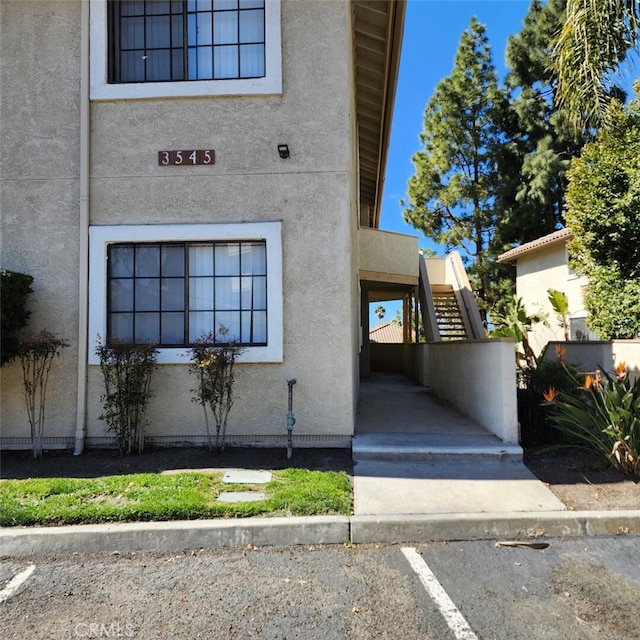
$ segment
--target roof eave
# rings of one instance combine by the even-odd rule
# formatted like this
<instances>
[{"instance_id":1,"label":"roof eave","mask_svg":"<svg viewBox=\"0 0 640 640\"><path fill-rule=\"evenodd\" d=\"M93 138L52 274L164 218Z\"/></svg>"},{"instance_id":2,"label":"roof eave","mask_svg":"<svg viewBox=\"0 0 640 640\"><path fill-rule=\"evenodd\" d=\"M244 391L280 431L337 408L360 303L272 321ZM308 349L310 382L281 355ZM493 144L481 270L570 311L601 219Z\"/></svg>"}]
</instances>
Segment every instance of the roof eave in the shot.
<instances>
[{"instance_id":1,"label":"roof eave","mask_svg":"<svg viewBox=\"0 0 640 640\"><path fill-rule=\"evenodd\" d=\"M406 0L353 0L354 77L355 83L356 117L358 130L359 160L360 171L359 184L361 207L368 207L368 226L378 229L394 104L398 76L406 6Z\"/></svg>"}]
</instances>

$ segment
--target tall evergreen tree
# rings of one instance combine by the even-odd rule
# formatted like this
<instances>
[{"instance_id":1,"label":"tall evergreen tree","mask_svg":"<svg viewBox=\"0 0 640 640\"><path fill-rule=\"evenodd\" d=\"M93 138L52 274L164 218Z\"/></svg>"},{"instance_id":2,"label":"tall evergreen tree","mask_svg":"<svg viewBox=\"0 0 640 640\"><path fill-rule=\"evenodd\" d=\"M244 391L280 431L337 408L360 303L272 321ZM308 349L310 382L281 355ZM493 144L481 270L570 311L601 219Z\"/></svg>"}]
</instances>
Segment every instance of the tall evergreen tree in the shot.
<instances>
[{"instance_id":1,"label":"tall evergreen tree","mask_svg":"<svg viewBox=\"0 0 640 640\"><path fill-rule=\"evenodd\" d=\"M510 93L511 115L509 122L510 143L504 146L501 165L502 174L511 176L499 198L502 215L499 235L505 243L523 243L554 231L563 221L564 197L567 185L566 174L572 158L578 155L584 141L569 121L566 111L558 105L556 98L557 82L549 65L554 39L564 23L567 0L549 0L544 6L541 0L534 0L524 21L523 28L519 33L509 38L506 51L506 62L509 70L505 82Z\"/></svg>"},{"instance_id":2,"label":"tall evergreen tree","mask_svg":"<svg viewBox=\"0 0 640 640\"><path fill-rule=\"evenodd\" d=\"M499 187L497 170L499 149L504 140L502 124L507 106L506 96L498 86L497 77L484 27L474 17L460 39L451 75L440 81L426 107L423 128L420 138L423 147L413 156L415 171L408 184L408 202L403 201L405 220L427 236L448 249L459 248L470 262L469 273L484 316L503 292L499 290L501 279L496 277L495 249L493 242L497 216L495 197Z\"/></svg>"}]
</instances>

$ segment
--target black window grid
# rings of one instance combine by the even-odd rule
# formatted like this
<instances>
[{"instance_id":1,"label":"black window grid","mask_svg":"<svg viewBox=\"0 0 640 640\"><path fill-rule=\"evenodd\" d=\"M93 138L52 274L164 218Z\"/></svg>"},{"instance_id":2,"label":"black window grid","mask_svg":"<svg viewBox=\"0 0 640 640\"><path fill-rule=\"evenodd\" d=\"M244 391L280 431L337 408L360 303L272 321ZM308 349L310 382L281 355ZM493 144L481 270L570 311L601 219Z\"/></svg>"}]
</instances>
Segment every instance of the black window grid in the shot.
<instances>
[{"instance_id":1,"label":"black window grid","mask_svg":"<svg viewBox=\"0 0 640 640\"><path fill-rule=\"evenodd\" d=\"M138 315L159 314L159 337L153 341L166 348L188 348L196 343L189 340L190 332L189 314L195 311L189 308L190 292L190 283L192 279L202 278L214 278L214 281L232 278L265 278L265 307L254 307L254 299L255 288L252 282L251 293L251 306L247 309L242 307L241 300L239 308L216 309L214 300L212 309L200 309L196 311L211 312L215 319L217 314L222 312L237 313L250 312L249 340L243 340L242 327L240 345L245 346L266 346L268 333L268 307L267 303L268 269L266 258L266 241L244 240L242 241L195 242L181 243L172 242L164 243L119 243L110 245L107 255L108 268L107 285L107 344L113 344L113 318L120 313L132 314L132 333L135 343ZM237 274L216 275L215 258L213 262L213 273L209 276L191 275L189 271L189 246L211 246L213 251L216 245L229 245L239 245L239 270ZM170 276L163 273L161 261L158 276L136 275L138 254L136 247L158 247L161 254L163 247L183 247L183 276ZM156 279L160 281L159 292L158 309L146 311L136 310L136 292L135 281L141 279ZM241 248L246 244L261 245L265 248L265 274L242 275L244 253ZM183 310L163 311L163 289L161 285L164 279L179 279L184 282L183 293ZM111 306L112 300L112 284L113 280L132 280L133 300L132 308L126 311L113 311ZM161 337L163 333L163 312L176 313L183 312L183 342L162 342ZM111 254L113 248L129 248L133 251L132 266L132 275L127 277L113 276L111 272ZM255 328L254 319L256 311L265 314L264 341L253 340ZM214 342L223 342L227 338L219 332L221 328L212 325L210 333L214 338Z\"/></svg>"},{"instance_id":2,"label":"black window grid","mask_svg":"<svg viewBox=\"0 0 640 640\"><path fill-rule=\"evenodd\" d=\"M238 8L229 8L204 10L196 8L190 10L188 0L108 0L109 48L109 83L164 82L231 79L252 79L266 76L266 10L264 3L260 6L251 5L242 7L239 0ZM181 46L153 47L147 45L147 19L164 18L168 20L169 40L172 46L178 35L172 17L181 16ZM189 15L195 15L199 13L212 13L211 28L211 45L197 45L189 42L188 25ZM189 51L203 46L212 46L212 78L190 78L189 59ZM238 13L236 38L234 43L213 44L213 31L215 27L215 14ZM241 23L240 16L243 12L261 10L263 40L241 42ZM230 46L237 46L237 75L216 77L214 59L216 50ZM262 45L262 60L263 74L242 74L242 46ZM123 47L122 25L124 20L143 19L144 47ZM170 61L168 77L164 78L155 77L150 71L152 67L146 63L152 53L168 51ZM123 60L123 54L134 53L140 58L142 74L134 79L129 79L123 70L126 66ZM152 11L159 5L167 6L169 11ZM134 12L126 13L121 10L125 6L132 7ZM135 13L135 7L142 7L142 12Z\"/></svg>"}]
</instances>

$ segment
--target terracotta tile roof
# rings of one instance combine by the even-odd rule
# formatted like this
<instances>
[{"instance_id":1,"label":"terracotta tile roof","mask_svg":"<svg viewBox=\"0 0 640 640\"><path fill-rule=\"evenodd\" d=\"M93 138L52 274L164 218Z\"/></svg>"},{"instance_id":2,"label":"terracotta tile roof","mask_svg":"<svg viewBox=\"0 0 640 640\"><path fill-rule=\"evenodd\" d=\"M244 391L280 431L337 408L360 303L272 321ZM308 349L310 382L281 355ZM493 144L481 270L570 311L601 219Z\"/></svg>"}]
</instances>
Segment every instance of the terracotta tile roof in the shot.
<instances>
[{"instance_id":1,"label":"terracotta tile roof","mask_svg":"<svg viewBox=\"0 0 640 640\"><path fill-rule=\"evenodd\" d=\"M377 326L370 330L369 337L371 342L380 343L403 343L403 326L396 323L389 322Z\"/></svg>"},{"instance_id":2,"label":"terracotta tile roof","mask_svg":"<svg viewBox=\"0 0 640 640\"><path fill-rule=\"evenodd\" d=\"M561 242L565 242L573 236L572 232L567 228L563 228L552 233L512 249L500 255L497 260L500 263L511 262L524 254L538 250Z\"/></svg>"}]
</instances>

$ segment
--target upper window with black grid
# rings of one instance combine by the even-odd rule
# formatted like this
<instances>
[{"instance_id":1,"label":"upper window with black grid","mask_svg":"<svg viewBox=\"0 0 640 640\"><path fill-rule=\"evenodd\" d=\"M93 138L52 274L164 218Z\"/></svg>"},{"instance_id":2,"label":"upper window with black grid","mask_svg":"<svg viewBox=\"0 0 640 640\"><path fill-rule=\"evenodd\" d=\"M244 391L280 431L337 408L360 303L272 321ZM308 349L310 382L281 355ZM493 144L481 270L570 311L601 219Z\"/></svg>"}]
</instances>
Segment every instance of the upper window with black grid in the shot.
<instances>
[{"instance_id":1,"label":"upper window with black grid","mask_svg":"<svg viewBox=\"0 0 640 640\"><path fill-rule=\"evenodd\" d=\"M113 0L108 3L109 64L108 82L112 84L217 80L236 80L264 78L266 74L265 0Z\"/></svg>"}]
</instances>

